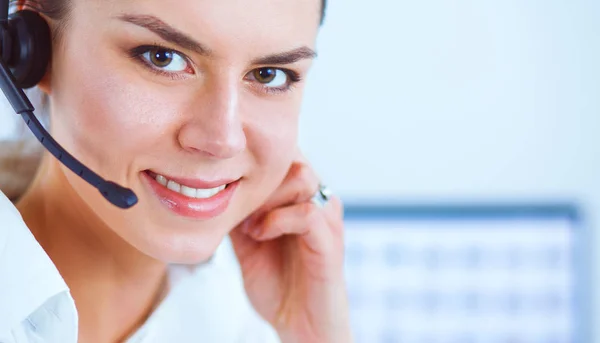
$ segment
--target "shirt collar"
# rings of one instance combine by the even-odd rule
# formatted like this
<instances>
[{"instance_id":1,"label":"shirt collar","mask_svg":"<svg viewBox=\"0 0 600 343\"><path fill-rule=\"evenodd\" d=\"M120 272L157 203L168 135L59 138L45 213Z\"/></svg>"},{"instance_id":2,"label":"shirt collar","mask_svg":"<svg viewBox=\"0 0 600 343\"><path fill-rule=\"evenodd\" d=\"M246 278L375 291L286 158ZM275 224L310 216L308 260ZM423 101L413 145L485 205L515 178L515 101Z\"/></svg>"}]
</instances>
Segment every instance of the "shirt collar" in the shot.
<instances>
[{"instance_id":1,"label":"shirt collar","mask_svg":"<svg viewBox=\"0 0 600 343\"><path fill-rule=\"evenodd\" d=\"M10 330L27 318L48 300L57 294L68 291L68 287L53 263L27 227L17 209L0 190L0 305L0 332Z\"/></svg>"}]
</instances>

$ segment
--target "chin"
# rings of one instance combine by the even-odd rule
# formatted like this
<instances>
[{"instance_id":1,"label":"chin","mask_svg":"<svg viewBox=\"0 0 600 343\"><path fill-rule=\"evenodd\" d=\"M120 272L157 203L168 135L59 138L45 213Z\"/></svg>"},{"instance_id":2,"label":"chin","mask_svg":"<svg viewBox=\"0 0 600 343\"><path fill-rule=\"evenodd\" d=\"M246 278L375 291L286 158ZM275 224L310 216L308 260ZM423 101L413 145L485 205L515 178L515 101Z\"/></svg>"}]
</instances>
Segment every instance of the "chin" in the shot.
<instances>
[{"instance_id":1,"label":"chin","mask_svg":"<svg viewBox=\"0 0 600 343\"><path fill-rule=\"evenodd\" d=\"M162 232L162 234L156 234L151 237L146 237L144 241L134 245L144 254L167 264L179 264L194 265L203 263L211 259L224 239L228 235L228 230L216 230L212 228L208 230L196 230L184 232L170 228L157 228L156 232Z\"/></svg>"}]
</instances>

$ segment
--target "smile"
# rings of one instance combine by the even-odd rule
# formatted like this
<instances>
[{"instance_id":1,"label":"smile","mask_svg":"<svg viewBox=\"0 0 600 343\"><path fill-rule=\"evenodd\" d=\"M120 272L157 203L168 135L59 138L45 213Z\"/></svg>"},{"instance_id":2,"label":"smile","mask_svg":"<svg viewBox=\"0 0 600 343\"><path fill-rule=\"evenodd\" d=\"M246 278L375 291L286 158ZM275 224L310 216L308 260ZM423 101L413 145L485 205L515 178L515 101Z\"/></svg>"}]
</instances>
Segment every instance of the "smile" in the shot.
<instances>
[{"instance_id":1,"label":"smile","mask_svg":"<svg viewBox=\"0 0 600 343\"><path fill-rule=\"evenodd\" d=\"M187 217L199 219L206 219L214 217L220 214L226 210L233 195L241 179L227 179L212 181L208 181L197 179L186 179L163 175L152 171L148 170L142 173L144 177L145 183L162 204L175 213Z\"/></svg>"},{"instance_id":2,"label":"smile","mask_svg":"<svg viewBox=\"0 0 600 343\"><path fill-rule=\"evenodd\" d=\"M156 181L163 186L164 186L173 191L192 198L202 199L206 199L214 196L225 189L227 186L227 184L212 188L195 188L180 184L175 181L167 179L165 176L157 174L155 178Z\"/></svg>"}]
</instances>

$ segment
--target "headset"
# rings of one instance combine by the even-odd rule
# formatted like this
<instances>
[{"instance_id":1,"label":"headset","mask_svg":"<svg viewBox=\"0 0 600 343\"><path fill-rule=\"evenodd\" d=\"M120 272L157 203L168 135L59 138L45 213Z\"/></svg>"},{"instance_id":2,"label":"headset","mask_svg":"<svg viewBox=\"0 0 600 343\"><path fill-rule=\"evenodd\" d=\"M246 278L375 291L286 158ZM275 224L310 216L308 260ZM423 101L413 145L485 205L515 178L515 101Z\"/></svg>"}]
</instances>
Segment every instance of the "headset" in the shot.
<instances>
[{"instance_id":1,"label":"headset","mask_svg":"<svg viewBox=\"0 0 600 343\"><path fill-rule=\"evenodd\" d=\"M37 85L44 76L51 57L52 39L49 26L45 19L35 11L25 9L9 14L9 0L0 0L0 87L16 113L20 115L34 135L48 151L69 169L98 190L112 204L123 209L127 209L137 204L138 198L132 190L121 186L113 182L104 179L81 163L54 140L33 113L35 109L25 94L23 90Z\"/></svg>"}]
</instances>

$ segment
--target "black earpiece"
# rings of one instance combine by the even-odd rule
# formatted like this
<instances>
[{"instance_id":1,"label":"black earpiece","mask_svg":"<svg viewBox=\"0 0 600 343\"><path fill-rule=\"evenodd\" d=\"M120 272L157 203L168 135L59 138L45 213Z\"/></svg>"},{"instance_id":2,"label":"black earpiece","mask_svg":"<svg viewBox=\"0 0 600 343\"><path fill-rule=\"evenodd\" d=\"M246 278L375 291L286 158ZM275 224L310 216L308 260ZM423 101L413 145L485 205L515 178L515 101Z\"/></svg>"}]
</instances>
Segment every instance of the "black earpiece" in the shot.
<instances>
[{"instance_id":1,"label":"black earpiece","mask_svg":"<svg viewBox=\"0 0 600 343\"><path fill-rule=\"evenodd\" d=\"M30 130L46 149L68 168L97 189L110 202L116 206L125 209L134 206L138 201L137 197L132 190L120 186L113 182L105 180L84 165L71 155L53 139L33 113L35 109L23 91L24 88L30 88L38 84L45 75L51 56L51 35L49 27L44 18L34 11L24 10L8 15L9 0L0 0L0 74L0 87L16 113L21 115Z\"/></svg>"},{"instance_id":2,"label":"black earpiece","mask_svg":"<svg viewBox=\"0 0 600 343\"><path fill-rule=\"evenodd\" d=\"M28 10L22 10L11 15L8 20L7 23L11 46L9 51L7 52L8 64L19 87L24 89L33 87L39 83L44 76L51 56L51 39L50 30L47 23L38 13Z\"/></svg>"}]
</instances>

